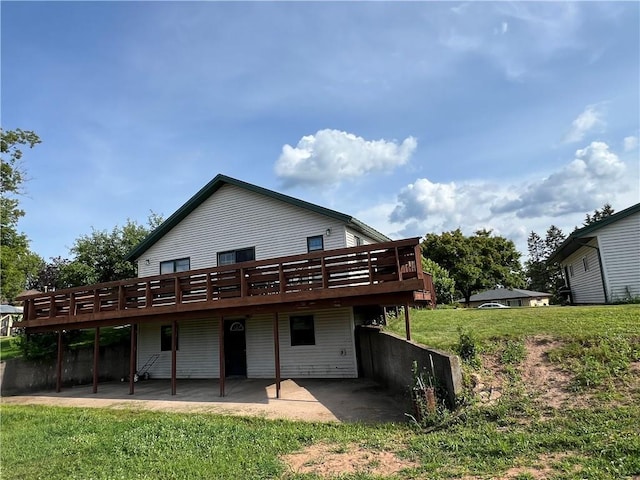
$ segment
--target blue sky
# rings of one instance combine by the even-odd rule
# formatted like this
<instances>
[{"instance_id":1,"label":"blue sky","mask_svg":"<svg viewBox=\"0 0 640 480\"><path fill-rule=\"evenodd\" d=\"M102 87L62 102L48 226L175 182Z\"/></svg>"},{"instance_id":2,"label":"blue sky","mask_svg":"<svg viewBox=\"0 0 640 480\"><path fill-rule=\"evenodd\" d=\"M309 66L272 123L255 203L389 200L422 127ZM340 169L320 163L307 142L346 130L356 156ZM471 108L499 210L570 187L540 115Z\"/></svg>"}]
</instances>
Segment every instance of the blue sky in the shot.
<instances>
[{"instance_id":1,"label":"blue sky","mask_svg":"<svg viewBox=\"0 0 640 480\"><path fill-rule=\"evenodd\" d=\"M26 213L19 226L29 236L32 249L44 257L69 256L68 249L78 236L124 224L128 218L144 223L151 210L168 217L218 172L350 214L396 239L461 228L467 234L484 227L513 240L524 255L529 231L543 234L552 223L568 234L585 216L608 201L618 211L640 201L638 137L640 126L640 6L639 2L532 3L480 2L336 3L258 2L1 2L2 128L35 130L44 142L23 156L30 179L22 203Z\"/></svg>"}]
</instances>

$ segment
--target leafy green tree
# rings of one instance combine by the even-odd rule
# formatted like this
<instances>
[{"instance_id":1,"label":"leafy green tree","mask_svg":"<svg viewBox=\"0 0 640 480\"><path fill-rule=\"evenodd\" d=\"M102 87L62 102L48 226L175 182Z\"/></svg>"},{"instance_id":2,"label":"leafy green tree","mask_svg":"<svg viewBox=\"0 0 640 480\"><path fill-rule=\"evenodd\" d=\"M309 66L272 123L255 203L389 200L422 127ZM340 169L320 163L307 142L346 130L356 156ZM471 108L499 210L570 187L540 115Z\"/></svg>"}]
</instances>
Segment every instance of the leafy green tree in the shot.
<instances>
[{"instance_id":1,"label":"leafy green tree","mask_svg":"<svg viewBox=\"0 0 640 480\"><path fill-rule=\"evenodd\" d=\"M41 141L35 133L19 129L13 130L6 130L0 129L0 152L1 156L0 169L0 283L2 290L2 302L9 302L26 287L28 279L34 276L42 262L41 258L30 250L29 241L25 234L18 231L18 221L25 213L20 207L19 198L23 193L23 187L26 177L25 172L21 164L22 154L22 145L32 148Z\"/></svg>"},{"instance_id":2,"label":"leafy green tree","mask_svg":"<svg viewBox=\"0 0 640 480\"><path fill-rule=\"evenodd\" d=\"M513 242L503 237L493 236L489 230L479 230L472 236L468 237L462 234L461 229L445 232L439 235L431 233L426 235L421 245L423 256L434 261L449 272L455 283L456 291L468 303L471 295L479 291L499 285L507 288L512 287L519 287L524 285L524 279L519 259L520 255Z\"/></svg>"},{"instance_id":3,"label":"leafy green tree","mask_svg":"<svg viewBox=\"0 0 640 480\"><path fill-rule=\"evenodd\" d=\"M609 203L605 203L603 207L599 211L599 209L594 210L593 216L587 213L584 221L582 226L587 226L599 221L613 214L614 210Z\"/></svg>"},{"instance_id":4,"label":"leafy green tree","mask_svg":"<svg viewBox=\"0 0 640 480\"><path fill-rule=\"evenodd\" d=\"M531 232L528 238L528 248L529 258L525 263L525 273L527 280L527 288L535 291L548 292L553 294L552 303L560 302L560 298L557 294L557 289L564 285L564 281L562 277L560 265L556 263L551 264L547 263L549 258L565 240L565 236L560 228L552 224L548 229L544 239L535 232Z\"/></svg>"},{"instance_id":5,"label":"leafy green tree","mask_svg":"<svg viewBox=\"0 0 640 480\"><path fill-rule=\"evenodd\" d=\"M450 277L449 272L434 261L433 260L422 257L422 267L423 271L431 274L436 294L436 301L440 304L448 304L453 303L455 294L455 283L454 279Z\"/></svg>"},{"instance_id":6,"label":"leafy green tree","mask_svg":"<svg viewBox=\"0 0 640 480\"><path fill-rule=\"evenodd\" d=\"M71 260L60 258L52 258L50 262L42 265L36 278L31 287L41 290L48 288L58 289L112 281L135 277L137 273L135 264L126 260L126 255L156 227L162 222L161 216L151 213L145 226L129 219L123 227L117 226L110 231L105 230L101 231L93 229L91 235L84 235L75 240L70 252L73 256Z\"/></svg>"}]
</instances>

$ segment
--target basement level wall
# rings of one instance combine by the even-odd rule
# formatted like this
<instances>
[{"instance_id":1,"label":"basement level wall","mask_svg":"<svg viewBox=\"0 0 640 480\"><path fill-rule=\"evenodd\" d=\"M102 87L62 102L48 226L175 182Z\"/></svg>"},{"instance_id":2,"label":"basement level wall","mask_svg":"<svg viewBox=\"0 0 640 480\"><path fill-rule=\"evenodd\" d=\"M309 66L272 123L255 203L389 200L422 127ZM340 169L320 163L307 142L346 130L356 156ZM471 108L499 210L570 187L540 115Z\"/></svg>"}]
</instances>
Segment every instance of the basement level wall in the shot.
<instances>
[{"instance_id":1,"label":"basement level wall","mask_svg":"<svg viewBox=\"0 0 640 480\"><path fill-rule=\"evenodd\" d=\"M282 378L357 378L357 372L353 316L351 307L279 314L280 361ZM219 318L179 322L178 327L178 346L176 366L177 378L191 379L219 378ZM275 378L275 360L273 330L273 315L252 315L245 318L247 378ZM157 360L148 370L152 378L171 378L171 351L161 351L161 325L170 325L170 322L142 324L139 329L138 344L138 370L158 354ZM290 315L312 315L314 319L315 335L315 345L291 346ZM230 320L244 317L229 317Z\"/></svg>"}]
</instances>

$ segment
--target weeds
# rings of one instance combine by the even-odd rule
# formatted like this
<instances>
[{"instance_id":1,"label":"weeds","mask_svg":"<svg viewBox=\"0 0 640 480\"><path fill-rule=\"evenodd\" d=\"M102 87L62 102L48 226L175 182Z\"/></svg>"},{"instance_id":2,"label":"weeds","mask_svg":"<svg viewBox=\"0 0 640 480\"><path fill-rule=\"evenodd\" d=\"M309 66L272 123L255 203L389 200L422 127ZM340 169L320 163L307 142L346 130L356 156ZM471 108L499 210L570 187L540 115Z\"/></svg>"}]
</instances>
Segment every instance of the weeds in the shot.
<instances>
[{"instance_id":1,"label":"weeds","mask_svg":"<svg viewBox=\"0 0 640 480\"><path fill-rule=\"evenodd\" d=\"M627 338L616 335L611 337L595 337L576 339L549 353L550 360L562 366L573 375L573 381L571 387L574 391L602 388L611 390L616 380L623 379L629 372L630 362L640 361L640 337Z\"/></svg>"}]
</instances>

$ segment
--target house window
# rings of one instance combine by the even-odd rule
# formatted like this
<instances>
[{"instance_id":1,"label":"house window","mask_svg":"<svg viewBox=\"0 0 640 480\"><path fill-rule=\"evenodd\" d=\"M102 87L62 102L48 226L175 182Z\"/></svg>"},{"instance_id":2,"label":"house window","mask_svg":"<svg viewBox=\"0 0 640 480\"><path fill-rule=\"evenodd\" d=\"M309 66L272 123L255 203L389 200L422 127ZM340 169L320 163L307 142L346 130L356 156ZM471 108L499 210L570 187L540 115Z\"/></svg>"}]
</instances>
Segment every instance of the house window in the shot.
<instances>
[{"instance_id":1,"label":"house window","mask_svg":"<svg viewBox=\"0 0 640 480\"><path fill-rule=\"evenodd\" d=\"M354 239L355 243L356 246L360 246L363 245L363 242L361 237L357 236L354 235Z\"/></svg>"},{"instance_id":2,"label":"house window","mask_svg":"<svg viewBox=\"0 0 640 480\"><path fill-rule=\"evenodd\" d=\"M160 327L160 333L161 351L172 351L172 325L164 325ZM178 330L176 326L176 350L179 350L178 343Z\"/></svg>"},{"instance_id":3,"label":"house window","mask_svg":"<svg viewBox=\"0 0 640 480\"><path fill-rule=\"evenodd\" d=\"M220 252L217 254L218 266L222 266L227 265L255 260L255 247L251 247L249 248Z\"/></svg>"},{"instance_id":4,"label":"house window","mask_svg":"<svg viewBox=\"0 0 640 480\"><path fill-rule=\"evenodd\" d=\"M183 258L181 259L172 260L168 261L164 261L160 263L160 274L165 274L170 273L181 272L190 270L190 258Z\"/></svg>"},{"instance_id":5,"label":"house window","mask_svg":"<svg viewBox=\"0 0 640 480\"><path fill-rule=\"evenodd\" d=\"M321 235L317 236L307 237L307 242L308 252L319 251L325 250L324 249L323 241L323 237L324 236Z\"/></svg>"},{"instance_id":6,"label":"house window","mask_svg":"<svg viewBox=\"0 0 640 480\"><path fill-rule=\"evenodd\" d=\"M585 273L587 271L589 271L589 266L587 257L586 256L582 258L582 261Z\"/></svg>"},{"instance_id":7,"label":"house window","mask_svg":"<svg viewBox=\"0 0 640 480\"><path fill-rule=\"evenodd\" d=\"M313 315L305 315L303 316L290 316L290 323L291 346L312 345L315 345L315 338L314 319Z\"/></svg>"},{"instance_id":8,"label":"house window","mask_svg":"<svg viewBox=\"0 0 640 480\"><path fill-rule=\"evenodd\" d=\"M573 277L574 275L573 269L573 265L571 265L573 264L569 265L569 273L570 277Z\"/></svg>"}]
</instances>

